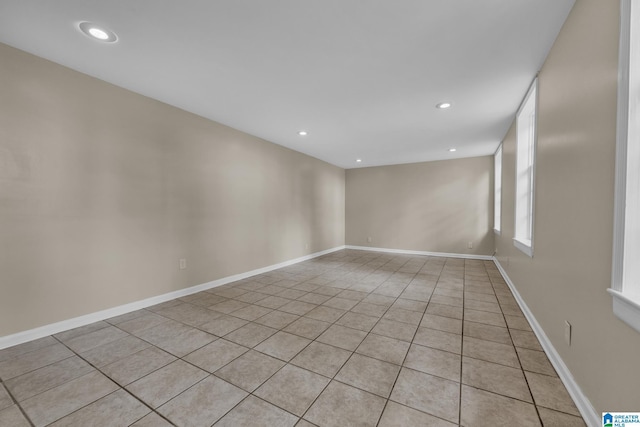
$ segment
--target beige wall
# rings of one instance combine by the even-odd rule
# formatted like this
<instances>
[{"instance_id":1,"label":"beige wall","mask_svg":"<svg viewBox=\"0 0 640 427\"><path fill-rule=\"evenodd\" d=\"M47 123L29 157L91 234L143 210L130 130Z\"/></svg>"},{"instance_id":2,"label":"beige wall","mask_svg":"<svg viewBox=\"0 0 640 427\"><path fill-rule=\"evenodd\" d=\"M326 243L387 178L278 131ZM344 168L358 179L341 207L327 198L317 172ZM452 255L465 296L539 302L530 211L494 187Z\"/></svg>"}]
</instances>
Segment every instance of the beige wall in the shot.
<instances>
[{"instance_id":1,"label":"beige wall","mask_svg":"<svg viewBox=\"0 0 640 427\"><path fill-rule=\"evenodd\" d=\"M467 254L491 255L494 249L492 192L493 156L481 157L400 165L352 169L346 171L346 243L351 245L410 250ZM468 248L468 241L473 242L473 249ZM371 242L366 241L368 237L372 238Z\"/></svg>"},{"instance_id":2,"label":"beige wall","mask_svg":"<svg viewBox=\"0 0 640 427\"><path fill-rule=\"evenodd\" d=\"M344 244L344 170L133 93L9 47L0 44L0 332L2 336L255 269ZM178 270L178 258L187 258L188 269Z\"/></svg>"},{"instance_id":3,"label":"beige wall","mask_svg":"<svg viewBox=\"0 0 640 427\"><path fill-rule=\"evenodd\" d=\"M610 285L612 246L614 172L619 11L618 1L578 0L540 72L534 232L534 257L530 258L513 247L515 164L515 128L511 129L505 138L503 156L503 176L502 235L496 239L499 260L575 378L597 411L637 411L640 406L640 335L613 316L611 299L605 291ZM572 346L564 344L564 320L573 324Z\"/></svg>"}]
</instances>

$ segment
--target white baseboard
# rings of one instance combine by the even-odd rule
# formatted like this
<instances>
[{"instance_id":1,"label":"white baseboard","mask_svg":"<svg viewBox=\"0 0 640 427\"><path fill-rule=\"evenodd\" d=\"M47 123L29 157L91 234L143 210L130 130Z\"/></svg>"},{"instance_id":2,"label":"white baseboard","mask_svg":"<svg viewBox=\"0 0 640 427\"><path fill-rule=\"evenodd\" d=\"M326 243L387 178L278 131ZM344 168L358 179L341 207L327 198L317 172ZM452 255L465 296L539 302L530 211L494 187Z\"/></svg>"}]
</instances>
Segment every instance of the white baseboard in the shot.
<instances>
[{"instance_id":1,"label":"white baseboard","mask_svg":"<svg viewBox=\"0 0 640 427\"><path fill-rule=\"evenodd\" d=\"M395 253L399 254L416 255L422 255L438 257L459 258L466 259L489 260L493 260L493 256L487 255L459 254L453 253L431 252L426 251L404 250L398 249L380 248L361 246L346 245L345 248L349 249L371 251L376 252Z\"/></svg>"},{"instance_id":2,"label":"white baseboard","mask_svg":"<svg viewBox=\"0 0 640 427\"><path fill-rule=\"evenodd\" d=\"M0 349L2 349L51 335L123 314L182 297L257 275L292 265L340 250L345 249L345 245L326 250L276 264L219 279L206 283L156 296L77 317L6 336L0 337Z\"/></svg>"},{"instance_id":3,"label":"white baseboard","mask_svg":"<svg viewBox=\"0 0 640 427\"><path fill-rule=\"evenodd\" d=\"M504 269L496 258L492 258L511 291L541 344L550 361L554 367L577 407L585 422L590 427L598 427L602 425L600 416L595 410L592 404L579 386L568 368L527 305L519 293Z\"/></svg>"}]
</instances>

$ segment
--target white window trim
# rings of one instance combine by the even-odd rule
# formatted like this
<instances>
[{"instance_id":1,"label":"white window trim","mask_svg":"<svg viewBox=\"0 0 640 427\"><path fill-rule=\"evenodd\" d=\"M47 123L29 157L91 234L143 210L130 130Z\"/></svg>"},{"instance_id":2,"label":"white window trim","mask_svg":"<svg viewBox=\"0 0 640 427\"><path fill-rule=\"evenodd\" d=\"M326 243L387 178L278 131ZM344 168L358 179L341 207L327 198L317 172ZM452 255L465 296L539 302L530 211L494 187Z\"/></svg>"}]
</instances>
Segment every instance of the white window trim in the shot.
<instances>
[{"instance_id":1,"label":"white window trim","mask_svg":"<svg viewBox=\"0 0 640 427\"><path fill-rule=\"evenodd\" d=\"M633 42L635 49L640 43L640 36L634 34L635 41L631 39L633 15L640 15L637 2L632 10L632 0L621 0L618 91L615 188L612 275L611 287L607 291L612 295L614 314L640 333L640 286L633 282L634 288L630 288L631 276L625 268L625 258L637 264L638 247L629 246L625 240L628 219L637 217L640 212L637 196L634 201L627 198L628 182L635 187L629 191L639 192L638 183L640 179L640 170L635 163L638 159L638 153L640 146L636 140L640 132L640 123L628 120L630 116L636 115L640 106L640 100L631 98L629 94L640 92L640 77L635 70L631 79L630 66L638 67L640 58L634 58L635 65L632 64L631 47ZM629 159L635 164L627 168ZM640 31L640 24L633 31ZM632 146L627 141L636 141ZM638 280L637 271L633 280Z\"/></svg>"},{"instance_id":2,"label":"white window trim","mask_svg":"<svg viewBox=\"0 0 640 427\"><path fill-rule=\"evenodd\" d=\"M503 193L502 184L502 158L503 154L502 149L502 142L494 154L494 233L501 236L502 218L502 191ZM495 162L497 161L498 153L500 158L500 176L499 199L499 203L495 200L497 200L496 196L498 192L497 189L497 182L498 178L495 173L497 169ZM499 213L499 218L496 218L496 211L500 212Z\"/></svg>"},{"instance_id":3,"label":"white window trim","mask_svg":"<svg viewBox=\"0 0 640 427\"><path fill-rule=\"evenodd\" d=\"M535 91L534 107L535 113L534 134L532 151L533 161L531 191L530 223L531 233L531 239L524 239L518 236L517 229L518 214L517 207L517 199L514 205L514 232L513 243L515 247L530 257L533 257L534 247L534 223L535 201L535 190L536 182L535 178L536 164L537 138L538 134L537 130L538 114L538 79L536 77L528 90L516 115L516 170L515 197L518 198L518 168L517 164L518 160L518 142L517 137L518 133L517 129L518 117L528 101L533 91Z\"/></svg>"}]
</instances>

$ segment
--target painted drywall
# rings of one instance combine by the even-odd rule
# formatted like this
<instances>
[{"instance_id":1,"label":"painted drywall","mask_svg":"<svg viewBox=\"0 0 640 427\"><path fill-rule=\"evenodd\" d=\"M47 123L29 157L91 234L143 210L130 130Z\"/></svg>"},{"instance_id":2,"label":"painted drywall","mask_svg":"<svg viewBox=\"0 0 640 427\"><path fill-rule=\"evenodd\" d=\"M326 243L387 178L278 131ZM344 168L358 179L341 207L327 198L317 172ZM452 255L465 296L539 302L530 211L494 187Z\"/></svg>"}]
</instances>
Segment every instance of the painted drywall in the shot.
<instances>
[{"instance_id":1,"label":"painted drywall","mask_svg":"<svg viewBox=\"0 0 640 427\"><path fill-rule=\"evenodd\" d=\"M259 268L344 244L344 170L79 73L4 45L0 47L0 336L10 334ZM187 259L187 270L178 270L181 257Z\"/></svg>"},{"instance_id":2,"label":"painted drywall","mask_svg":"<svg viewBox=\"0 0 640 427\"><path fill-rule=\"evenodd\" d=\"M539 75L539 100L535 187L534 254L531 259L513 246L515 167L515 123L505 138L503 148L502 234L496 238L497 257L579 385L597 411L637 411L640 406L640 370L638 364L640 349L640 335L613 315L611 298L605 290L610 286L612 246L619 21L619 1L577 0ZM573 324L571 346L564 343L564 320Z\"/></svg>"},{"instance_id":3,"label":"painted drywall","mask_svg":"<svg viewBox=\"0 0 640 427\"><path fill-rule=\"evenodd\" d=\"M463 254L491 255L494 249L492 192L493 156L480 157L387 166L352 169L346 171L346 241L348 245ZM472 242L473 248L468 248L468 242Z\"/></svg>"}]
</instances>

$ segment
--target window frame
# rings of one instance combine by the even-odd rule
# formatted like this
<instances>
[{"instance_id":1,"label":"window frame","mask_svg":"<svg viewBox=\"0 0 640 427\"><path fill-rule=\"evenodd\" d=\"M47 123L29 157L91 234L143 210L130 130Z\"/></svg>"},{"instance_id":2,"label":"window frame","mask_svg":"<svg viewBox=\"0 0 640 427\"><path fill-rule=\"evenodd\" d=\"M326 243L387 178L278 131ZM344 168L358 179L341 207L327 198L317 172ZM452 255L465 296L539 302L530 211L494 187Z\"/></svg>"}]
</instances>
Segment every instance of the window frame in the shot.
<instances>
[{"instance_id":1,"label":"window frame","mask_svg":"<svg viewBox=\"0 0 640 427\"><path fill-rule=\"evenodd\" d=\"M640 54L631 54L640 48L640 24L632 24L640 19L640 5L629 0L621 0L619 59L616 152L614 207L614 220L611 287L607 289L613 300L613 311L616 316L640 333L640 268L637 264L637 259L640 254L640 160L640 121L629 120L640 112Z\"/></svg>"},{"instance_id":2,"label":"window frame","mask_svg":"<svg viewBox=\"0 0 640 427\"><path fill-rule=\"evenodd\" d=\"M497 235L501 235L502 217L502 169L503 147L502 142L494 154L494 231Z\"/></svg>"},{"instance_id":3,"label":"window frame","mask_svg":"<svg viewBox=\"0 0 640 427\"><path fill-rule=\"evenodd\" d=\"M514 213L514 235L513 240L514 246L527 255L533 258L534 244L534 223L535 201L535 178L537 137L538 107L538 81L537 76L530 86L516 115L516 173ZM526 144L528 163L523 169L523 151L524 143L521 137L521 124L525 119L522 115L526 113L531 109L533 118L527 119L527 130L530 134ZM525 222L520 218L523 216L521 202L524 195L527 199L526 214ZM520 183L525 169L528 176L528 182ZM523 231L522 226L527 228ZM523 183L525 189L523 194Z\"/></svg>"}]
</instances>

